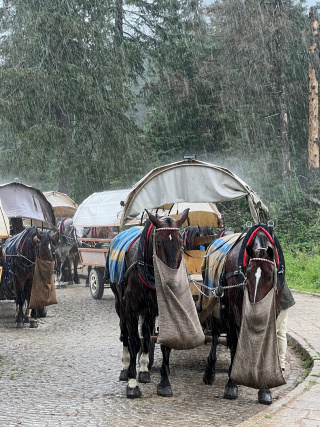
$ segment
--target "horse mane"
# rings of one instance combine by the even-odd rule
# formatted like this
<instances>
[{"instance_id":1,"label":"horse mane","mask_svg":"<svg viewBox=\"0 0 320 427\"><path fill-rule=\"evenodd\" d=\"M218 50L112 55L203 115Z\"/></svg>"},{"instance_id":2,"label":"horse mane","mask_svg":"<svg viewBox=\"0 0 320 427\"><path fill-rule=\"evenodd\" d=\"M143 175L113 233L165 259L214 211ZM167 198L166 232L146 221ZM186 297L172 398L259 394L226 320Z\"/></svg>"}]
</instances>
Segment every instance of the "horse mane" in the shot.
<instances>
[{"instance_id":1,"label":"horse mane","mask_svg":"<svg viewBox=\"0 0 320 427\"><path fill-rule=\"evenodd\" d=\"M153 261L152 256L150 260L148 251L149 241L154 225L148 217L145 224L145 225L139 240L138 251L138 274L140 279L143 283L152 288L155 289L155 282ZM166 221L168 225L170 223ZM167 217L171 219L173 218Z\"/></svg>"}]
</instances>

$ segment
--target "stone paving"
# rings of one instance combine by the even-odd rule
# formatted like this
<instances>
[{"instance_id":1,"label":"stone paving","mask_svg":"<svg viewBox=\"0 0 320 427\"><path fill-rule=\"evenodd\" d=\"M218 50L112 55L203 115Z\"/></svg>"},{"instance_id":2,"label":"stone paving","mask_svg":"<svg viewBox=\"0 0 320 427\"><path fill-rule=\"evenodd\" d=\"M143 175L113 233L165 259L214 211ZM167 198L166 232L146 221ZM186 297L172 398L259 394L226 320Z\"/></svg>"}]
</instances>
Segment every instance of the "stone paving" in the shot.
<instances>
[{"instance_id":1,"label":"stone paving","mask_svg":"<svg viewBox=\"0 0 320 427\"><path fill-rule=\"evenodd\" d=\"M257 390L239 386L239 397L237 401L229 401L222 398L230 356L225 346L219 345L216 381L212 387L203 384L202 375L210 347L204 345L192 351L172 351L170 380L174 394L173 398L161 398L156 394L161 358L160 346L156 345L154 366L152 370L152 383L141 385L143 398L129 401L125 396L125 384L118 381L121 364L121 344L118 339L119 334L118 319L115 312L113 295L108 288L100 301L93 300L83 281L81 285L74 285L57 290L58 305L48 307L47 317L40 320L38 329L14 329L15 304L11 301L0 301L0 388L1 392L0 411L0 426L126 426L148 427L153 426L235 426L256 415L265 407L257 403ZM289 348L287 353L288 365L286 374L287 384L273 390L274 405L296 389L296 385L303 380L305 371L301 360L293 349Z\"/></svg>"}]
</instances>

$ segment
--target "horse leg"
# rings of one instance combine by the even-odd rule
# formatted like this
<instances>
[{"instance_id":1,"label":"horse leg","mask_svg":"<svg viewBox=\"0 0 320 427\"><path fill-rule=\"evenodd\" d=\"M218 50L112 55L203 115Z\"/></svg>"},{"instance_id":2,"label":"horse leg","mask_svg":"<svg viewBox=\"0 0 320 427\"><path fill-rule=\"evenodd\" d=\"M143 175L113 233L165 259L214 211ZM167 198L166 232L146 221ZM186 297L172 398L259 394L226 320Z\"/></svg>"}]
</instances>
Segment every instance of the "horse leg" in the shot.
<instances>
[{"instance_id":1,"label":"horse leg","mask_svg":"<svg viewBox=\"0 0 320 427\"><path fill-rule=\"evenodd\" d=\"M209 355L207 359L207 364L205 372L203 376L203 382L208 385L213 385L215 378L215 367L217 358L216 357L216 353L218 342L218 335L213 335L212 338L212 342L210 351Z\"/></svg>"},{"instance_id":2,"label":"horse leg","mask_svg":"<svg viewBox=\"0 0 320 427\"><path fill-rule=\"evenodd\" d=\"M142 327L142 349L139 362L140 362L140 367L138 379L140 383L147 383L151 382L150 371L149 373L150 365L150 359L153 358L150 354L151 345L151 335L154 328L155 322L155 318L150 315L145 315L143 320Z\"/></svg>"},{"instance_id":3,"label":"horse leg","mask_svg":"<svg viewBox=\"0 0 320 427\"><path fill-rule=\"evenodd\" d=\"M90 266L89 265L87 270L88 272L86 279L86 281L85 286L88 287L89 287L89 278L92 267Z\"/></svg>"},{"instance_id":4,"label":"horse leg","mask_svg":"<svg viewBox=\"0 0 320 427\"><path fill-rule=\"evenodd\" d=\"M80 282L80 280L78 274L78 269L79 257L77 253L73 258L73 280L75 284L79 284Z\"/></svg>"},{"instance_id":5,"label":"horse leg","mask_svg":"<svg viewBox=\"0 0 320 427\"><path fill-rule=\"evenodd\" d=\"M127 372L128 377L127 394L127 398L137 398L141 397L141 392L137 382L136 377L137 373L136 366L137 355L140 349L140 339L138 331L138 325L139 315L131 309L126 317L126 323L128 331L128 348L130 356L130 361L129 366Z\"/></svg>"},{"instance_id":6,"label":"horse leg","mask_svg":"<svg viewBox=\"0 0 320 427\"><path fill-rule=\"evenodd\" d=\"M37 328L38 326L38 321L37 323L36 316L37 314L35 309L30 309L29 306L30 299L31 295L32 285L32 279L30 278L28 278L25 284L24 288L25 300L27 303L27 307L26 312L28 313L29 323L29 327L32 328Z\"/></svg>"},{"instance_id":7,"label":"horse leg","mask_svg":"<svg viewBox=\"0 0 320 427\"><path fill-rule=\"evenodd\" d=\"M271 391L268 389L260 389L258 393L258 402L261 404L268 405L272 404L272 398Z\"/></svg>"},{"instance_id":8,"label":"horse leg","mask_svg":"<svg viewBox=\"0 0 320 427\"><path fill-rule=\"evenodd\" d=\"M232 367L233 362L236 350L238 338L238 330L236 327L232 327L227 333L227 343L230 350L231 359L231 363L230 363L228 375L229 375L229 379L225 387L224 394L223 398L227 399L234 400L238 398L238 387L236 383L230 378Z\"/></svg>"},{"instance_id":9,"label":"horse leg","mask_svg":"<svg viewBox=\"0 0 320 427\"><path fill-rule=\"evenodd\" d=\"M61 259L60 254L59 255L57 251L56 253L55 260L56 277L55 284L55 288L60 288L61 279L62 273Z\"/></svg>"},{"instance_id":10,"label":"horse leg","mask_svg":"<svg viewBox=\"0 0 320 427\"><path fill-rule=\"evenodd\" d=\"M161 379L160 382L157 387L157 393L159 396L166 397L170 397L174 394L172 394L171 385L169 379L170 370L169 365L169 361L171 350L172 349L161 344L161 349L163 357L162 365L160 371L161 375Z\"/></svg>"},{"instance_id":11,"label":"horse leg","mask_svg":"<svg viewBox=\"0 0 320 427\"><path fill-rule=\"evenodd\" d=\"M17 283L16 286L16 303L17 307L16 324L16 328L23 328L24 326L24 315L23 311L24 301L24 293L23 291Z\"/></svg>"}]
</instances>

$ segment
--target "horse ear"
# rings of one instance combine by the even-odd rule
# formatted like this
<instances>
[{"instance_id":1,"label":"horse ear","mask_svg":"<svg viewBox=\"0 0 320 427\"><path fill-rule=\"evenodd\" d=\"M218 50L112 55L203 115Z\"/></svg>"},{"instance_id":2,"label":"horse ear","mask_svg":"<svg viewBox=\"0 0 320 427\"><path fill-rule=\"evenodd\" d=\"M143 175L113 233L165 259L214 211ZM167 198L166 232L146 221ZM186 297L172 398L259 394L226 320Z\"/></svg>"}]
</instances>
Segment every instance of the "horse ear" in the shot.
<instances>
[{"instance_id":1,"label":"horse ear","mask_svg":"<svg viewBox=\"0 0 320 427\"><path fill-rule=\"evenodd\" d=\"M162 228L162 224L160 220L155 216L149 212L145 209L146 212L150 220L156 227L157 228Z\"/></svg>"},{"instance_id":2,"label":"horse ear","mask_svg":"<svg viewBox=\"0 0 320 427\"><path fill-rule=\"evenodd\" d=\"M52 240L56 243L58 241L59 235L58 231L54 232L51 236Z\"/></svg>"},{"instance_id":3,"label":"horse ear","mask_svg":"<svg viewBox=\"0 0 320 427\"><path fill-rule=\"evenodd\" d=\"M272 247L268 246L267 250L267 254L270 259L273 260L274 258L274 251Z\"/></svg>"},{"instance_id":4,"label":"horse ear","mask_svg":"<svg viewBox=\"0 0 320 427\"><path fill-rule=\"evenodd\" d=\"M249 258L254 258L255 256L254 252L251 246L246 246L246 251Z\"/></svg>"},{"instance_id":5,"label":"horse ear","mask_svg":"<svg viewBox=\"0 0 320 427\"><path fill-rule=\"evenodd\" d=\"M38 238L37 234L33 237L32 242L32 246L35 246L38 242L39 238Z\"/></svg>"},{"instance_id":6,"label":"horse ear","mask_svg":"<svg viewBox=\"0 0 320 427\"><path fill-rule=\"evenodd\" d=\"M189 208L188 208L186 209L185 209L181 215L180 219L178 220L177 221L177 226L178 228L187 220L189 211Z\"/></svg>"}]
</instances>

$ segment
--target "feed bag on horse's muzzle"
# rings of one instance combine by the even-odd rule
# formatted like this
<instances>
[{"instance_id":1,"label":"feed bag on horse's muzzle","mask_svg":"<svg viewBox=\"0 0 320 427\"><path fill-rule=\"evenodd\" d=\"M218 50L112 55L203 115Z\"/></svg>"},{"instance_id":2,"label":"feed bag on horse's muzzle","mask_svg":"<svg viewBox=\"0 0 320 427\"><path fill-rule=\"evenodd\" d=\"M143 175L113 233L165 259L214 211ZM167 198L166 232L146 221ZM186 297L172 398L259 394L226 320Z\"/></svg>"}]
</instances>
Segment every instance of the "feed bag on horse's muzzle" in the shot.
<instances>
[{"instance_id":1,"label":"feed bag on horse's muzzle","mask_svg":"<svg viewBox=\"0 0 320 427\"><path fill-rule=\"evenodd\" d=\"M46 306L57 304L56 292L55 289L53 276L54 266L54 262L42 260L36 256L35 270L32 284L29 308L34 309L40 309Z\"/></svg>"},{"instance_id":2,"label":"feed bag on horse's muzzle","mask_svg":"<svg viewBox=\"0 0 320 427\"><path fill-rule=\"evenodd\" d=\"M159 314L159 333L157 342L173 349L180 350L185 350L197 347L205 341L205 337L201 326L193 299L190 290L188 277L185 263L183 257L178 269L172 269L167 266L154 254L153 256L155 280Z\"/></svg>"},{"instance_id":3,"label":"feed bag on horse's muzzle","mask_svg":"<svg viewBox=\"0 0 320 427\"><path fill-rule=\"evenodd\" d=\"M230 377L238 384L259 389L267 389L279 386L285 384L285 380L282 373L279 359L277 342L276 325L275 288L271 289L267 295L260 301L256 303L251 303L249 299L247 287L245 289L243 303L243 313L241 327L235 356Z\"/></svg>"}]
</instances>

